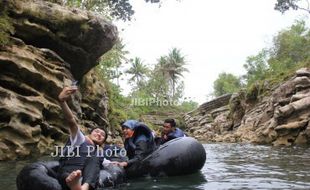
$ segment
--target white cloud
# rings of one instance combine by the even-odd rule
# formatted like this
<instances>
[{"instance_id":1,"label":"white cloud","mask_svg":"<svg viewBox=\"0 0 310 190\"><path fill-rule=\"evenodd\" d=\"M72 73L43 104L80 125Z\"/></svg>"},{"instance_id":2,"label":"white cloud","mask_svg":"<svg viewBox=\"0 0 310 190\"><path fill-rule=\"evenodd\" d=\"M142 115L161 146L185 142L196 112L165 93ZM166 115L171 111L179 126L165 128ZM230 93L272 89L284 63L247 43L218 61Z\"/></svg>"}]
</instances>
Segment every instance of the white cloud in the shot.
<instances>
[{"instance_id":1,"label":"white cloud","mask_svg":"<svg viewBox=\"0 0 310 190\"><path fill-rule=\"evenodd\" d=\"M200 103L206 102L206 95L212 93L213 82L217 77L220 72L228 72L237 75L244 74L243 66L247 56L253 55L257 54L260 50L270 44L273 36L279 31L291 25L295 19L301 18L301 12L292 11L288 12L283 15L273 9L276 0L223 0L219 1L209 0L181 0L180 2L175 0L165 0L160 9L156 4L145 3L143 0L137 0L132 2L134 10L136 11L135 20L130 23L116 23L120 28L124 28L121 35L132 57L138 56L147 63L154 64L159 57L167 54L172 47L180 48L189 63L187 67L191 72L185 74L185 95ZM128 92L128 85L124 80L121 86Z\"/></svg>"}]
</instances>

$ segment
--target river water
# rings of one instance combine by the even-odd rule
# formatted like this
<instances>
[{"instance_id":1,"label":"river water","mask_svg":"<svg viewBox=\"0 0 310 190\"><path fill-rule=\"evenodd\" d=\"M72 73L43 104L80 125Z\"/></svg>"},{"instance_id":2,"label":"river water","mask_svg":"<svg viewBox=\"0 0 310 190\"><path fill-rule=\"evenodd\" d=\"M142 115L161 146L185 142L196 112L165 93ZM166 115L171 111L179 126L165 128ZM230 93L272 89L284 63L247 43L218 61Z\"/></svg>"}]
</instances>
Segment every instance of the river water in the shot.
<instances>
[{"instance_id":1,"label":"river water","mask_svg":"<svg viewBox=\"0 0 310 190\"><path fill-rule=\"evenodd\" d=\"M205 164L200 172L192 175L172 177L150 178L150 177L132 180L116 189L127 190L150 189L185 189L208 189L212 190L219 189L304 189L310 189L310 147L280 147L262 146L246 144L203 144L207 153L207 159ZM16 162L0 162L0 190L16 190L15 179L17 174L25 164L31 161L18 161Z\"/></svg>"}]
</instances>

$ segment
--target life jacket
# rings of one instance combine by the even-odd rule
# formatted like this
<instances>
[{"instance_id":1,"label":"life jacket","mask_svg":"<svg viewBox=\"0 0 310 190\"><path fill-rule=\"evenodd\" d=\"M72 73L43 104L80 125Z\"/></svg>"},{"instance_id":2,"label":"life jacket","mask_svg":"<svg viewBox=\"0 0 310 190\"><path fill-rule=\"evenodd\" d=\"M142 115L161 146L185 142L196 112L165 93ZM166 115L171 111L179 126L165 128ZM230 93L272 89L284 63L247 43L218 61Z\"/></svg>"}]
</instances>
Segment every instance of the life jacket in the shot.
<instances>
[{"instance_id":1,"label":"life jacket","mask_svg":"<svg viewBox=\"0 0 310 190\"><path fill-rule=\"evenodd\" d=\"M94 156L95 150L95 149L94 145L90 143L86 138L85 140L79 147L75 147L72 152L72 153L68 155L69 148L71 145L70 139L66 144L64 150L64 157L60 157L59 161L60 165L60 168L65 168L66 170L70 170L75 169L73 170L79 169L83 169L84 164L87 158L87 157Z\"/></svg>"},{"instance_id":2,"label":"life jacket","mask_svg":"<svg viewBox=\"0 0 310 190\"><path fill-rule=\"evenodd\" d=\"M169 140L170 140L180 137L186 137L186 136L182 130L178 128L177 128L172 132L170 132L167 136Z\"/></svg>"},{"instance_id":3,"label":"life jacket","mask_svg":"<svg viewBox=\"0 0 310 190\"><path fill-rule=\"evenodd\" d=\"M134 157L135 155L136 145L139 141L143 141L147 142L147 152L143 153L146 155L152 153L155 148L155 146L154 137L152 132L145 124L141 123L140 123L135 127L133 136L132 137L125 140L124 144L125 150L126 148L128 158L130 159Z\"/></svg>"}]
</instances>

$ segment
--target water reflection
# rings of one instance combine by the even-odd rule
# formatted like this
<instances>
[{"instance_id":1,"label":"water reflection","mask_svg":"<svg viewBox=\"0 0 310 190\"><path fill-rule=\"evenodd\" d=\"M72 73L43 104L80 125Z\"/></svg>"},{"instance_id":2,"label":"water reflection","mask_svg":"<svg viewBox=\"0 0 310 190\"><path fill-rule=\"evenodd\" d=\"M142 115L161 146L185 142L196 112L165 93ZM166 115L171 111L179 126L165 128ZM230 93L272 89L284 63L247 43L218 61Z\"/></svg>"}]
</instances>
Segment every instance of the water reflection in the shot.
<instances>
[{"instance_id":1,"label":"water reflection","mask_svg":"<svg viewBox=\"0 0 310 190\"><path fill-rule=\"evenodd\" d=\"M279 147L261 146L245 144L204 144L207 154L207 161L200 173L185 176L150 178L143 178L132 180L118 188L124 190L151 189L163 189L167 190L178 189L178 190L185 189L237 189L310 189L310 179L309 175L310 167L310 151L309 147ZM33 162L33 160L29 161L7 162L0 162L0 189L12 190L16 190L15 183L15 179L17 174L26 163Z\"/></svg>"},{"instance_id":2,"label":"water reflection","mask_svg":"<svg viewBox=\"0 0 310 190\"><path fill-rule=\"evenodd\" d=\"M190 175L180 176L171 177L145 178L136 179L131 181L117 189L126 190L148 189L158 189L162 190L163 189L167 190L186 189L200 189L203 184L207 183L207 181L204 175L201 172Z\"/></svg>"}]
</instances>

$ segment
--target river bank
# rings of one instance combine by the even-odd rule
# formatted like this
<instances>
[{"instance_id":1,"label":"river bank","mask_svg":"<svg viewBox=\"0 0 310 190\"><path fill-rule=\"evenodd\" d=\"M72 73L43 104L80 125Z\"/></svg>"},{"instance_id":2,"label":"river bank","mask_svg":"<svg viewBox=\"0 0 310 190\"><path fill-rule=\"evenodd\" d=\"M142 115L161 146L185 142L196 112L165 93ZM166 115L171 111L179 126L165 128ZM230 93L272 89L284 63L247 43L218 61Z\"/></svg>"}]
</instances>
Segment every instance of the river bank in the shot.
<instances>
[{"instance_id":1,"label":"river bank","mask_svg":"<svg viewBox=\"0 0 310 190\"><path fill-rule=\"evenodd\" d=\"M185 115L185 121L188 133L198 139L209 142L225 142L238 143L238 142L247 143L264 144L278 146L284 145L285 146L310 144L310 124L309 120L310 116L310 68L303 68L298 70L285 80L279 84L272 85L267 82L260 84L254 85L252 89L243 90L237 93L224 95L201 105L199 108Z\"/></svg>"}]
</instances>

